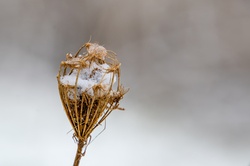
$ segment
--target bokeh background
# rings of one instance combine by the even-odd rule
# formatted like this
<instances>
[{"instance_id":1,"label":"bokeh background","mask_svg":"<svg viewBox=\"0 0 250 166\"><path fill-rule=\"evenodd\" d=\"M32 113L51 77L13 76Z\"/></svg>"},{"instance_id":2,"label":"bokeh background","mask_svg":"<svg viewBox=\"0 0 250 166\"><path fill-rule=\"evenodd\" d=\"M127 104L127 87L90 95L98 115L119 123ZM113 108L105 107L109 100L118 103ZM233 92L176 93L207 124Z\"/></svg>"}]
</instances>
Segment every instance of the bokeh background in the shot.
<instances>
[{"instance_id":1,"label":"bokeh background","mask_svg":"<svg viewBox=\"0 0 250 166\"><path fill-rule=\"evenodd\" d=\"M82 44L88 41L91 35L92 42L96 42L117 53L119 59L122 63L122 77L123 85L130 87L130 91L125 97L121 104L127 111L115 111L108 117L106 129L94 142L89 145L86 156L81 160L81 165L90 166L126 166L130 165L165 166L250 166L250 9L250 0L108 0L77 0L73 1L63 0L0 0L0 46L1 56L0 65L0 99L1 103L0 116L0 166L67 166L72 165L76 149L76 145L72 139L71 127L64 113L58 93L56 77L60 62L65 59L66 52L75 53Z\"/></svg>"}]
</instances>

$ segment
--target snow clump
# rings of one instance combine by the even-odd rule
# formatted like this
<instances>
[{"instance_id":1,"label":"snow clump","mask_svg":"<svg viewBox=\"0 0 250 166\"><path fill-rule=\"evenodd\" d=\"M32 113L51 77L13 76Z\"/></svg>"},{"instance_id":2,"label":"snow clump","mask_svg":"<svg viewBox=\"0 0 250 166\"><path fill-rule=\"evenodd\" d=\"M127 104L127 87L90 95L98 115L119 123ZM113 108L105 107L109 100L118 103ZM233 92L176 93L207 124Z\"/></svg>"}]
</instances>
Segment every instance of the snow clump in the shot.
<instances>
[{"instance_id":1,"label":"snow clump","mask_svg":"<svg viewBox=\"0 0 250 166\"><path fill-rule=\"evenodd\" d=\"M89 95L94 96L94 92L93 87L98 86L96 85L101 85L102 89L104 92L108 92L110 87L116 80L114 73L106 71L111 67L109 65L105 63L101 64L97 64L97 63L92 61L91 63L87 61L88 67L84 68L79 71L75 69L69 74L60 77L60 82L64 85L77 86L77 92L76 97L79 98L83 92L85 92ZM73 100L75 95L73 88L68 94L69 98ZM113 76L114 78L113 82L112 80ZM78 72L79 72L79 76L78 76ZM77 75L78 77L78 81L77 79ZM77 83L76 84L76 79L77 81Z\"/></svg>"}]
</instances>

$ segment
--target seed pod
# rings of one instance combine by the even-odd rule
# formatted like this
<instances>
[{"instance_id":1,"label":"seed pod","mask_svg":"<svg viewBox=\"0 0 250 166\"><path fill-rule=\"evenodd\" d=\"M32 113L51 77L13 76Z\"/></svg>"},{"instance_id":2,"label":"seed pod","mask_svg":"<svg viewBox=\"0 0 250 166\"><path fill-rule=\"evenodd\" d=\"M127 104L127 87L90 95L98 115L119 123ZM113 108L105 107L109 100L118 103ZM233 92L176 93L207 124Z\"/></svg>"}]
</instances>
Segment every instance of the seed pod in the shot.
<instances>
[{"instance_id":1,"label":"seed pod","mask_svg":"<svg viewBox=\"0 0 250 166\"><path fill-rule=\"evenodd\" d=\"M102 123L113 110L118 109L123 110L119 106L119 102L127 91L121 86L120 75L120 64L114 53L95 43L87 43L82 46L75 56L68 54L66 56L66 60L61 62L59 72L57 76L60 97L66 114L74 131L74 137L78 144L78 150L76 156L74 165L78 165L82 155L81 150L84 146L86 148L91 138L91 134L96 127ZM86 47L87 52L85 55L79 56L80 50Z\"/></svg>"}]
</instances>

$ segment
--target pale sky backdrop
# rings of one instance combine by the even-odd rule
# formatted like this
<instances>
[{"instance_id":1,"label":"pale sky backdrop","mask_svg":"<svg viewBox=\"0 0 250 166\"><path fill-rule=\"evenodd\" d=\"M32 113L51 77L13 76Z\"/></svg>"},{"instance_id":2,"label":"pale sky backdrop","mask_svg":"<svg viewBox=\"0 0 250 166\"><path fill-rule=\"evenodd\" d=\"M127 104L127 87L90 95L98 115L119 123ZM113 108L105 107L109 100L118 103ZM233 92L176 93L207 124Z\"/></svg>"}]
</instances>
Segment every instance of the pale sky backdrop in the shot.
<instances>
[{"instance_id":1,"label":"pale sky backdrop","mask_svg":"<svg viewBox=\"0 0 250 166\"><path fill-rule=\"evenodd\" d=\"M81 45L88 41L92 36L92 42L96 42L117 53L118 57L122 64L122 83L131 89L120 104L127 111L115 111L108 117L106 130L89 146L86 156L81 160L81 166L219 166L250 166L250 0L77 0L73 1L65 0L0 0L0 49L1 53L0 66L0 99L1 103L0 116L0 166L68 166L72 165L76 149L76 145L72 139L71 127L64 112L58 93L56 77L60 63L68 52L75 53Z\"/></svg>"}]
</instances>

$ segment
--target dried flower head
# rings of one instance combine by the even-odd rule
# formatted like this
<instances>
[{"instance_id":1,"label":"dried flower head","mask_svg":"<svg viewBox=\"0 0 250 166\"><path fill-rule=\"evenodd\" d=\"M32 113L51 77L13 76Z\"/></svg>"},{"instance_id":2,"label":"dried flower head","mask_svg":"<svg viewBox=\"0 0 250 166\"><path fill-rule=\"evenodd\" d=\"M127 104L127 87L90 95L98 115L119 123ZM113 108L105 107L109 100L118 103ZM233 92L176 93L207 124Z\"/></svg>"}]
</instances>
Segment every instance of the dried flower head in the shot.
<instances>
[{"instance_id":1,"label":"dried flower head","mask_svg":"<svg viewBox=\"0 0 250 166\"><path fill-rule=\"evenodd\" d=\"M74 165L78 165L82 154L82 148L87 146L91 139L91 134L94 129L103 122L112 111L116 109L123 110L119 106L119 102L127 91L121 86L120 77L120 64L114 53L95 43L85 43L75 55L69 54L66 55L66 61L62 61L60 65L60 69L57 77L60 96L64 109L74 131L74 138L79 143ZM87 53L80 55L80 51L84 48L86 48Z\"/></svg>"}]
</instances>

